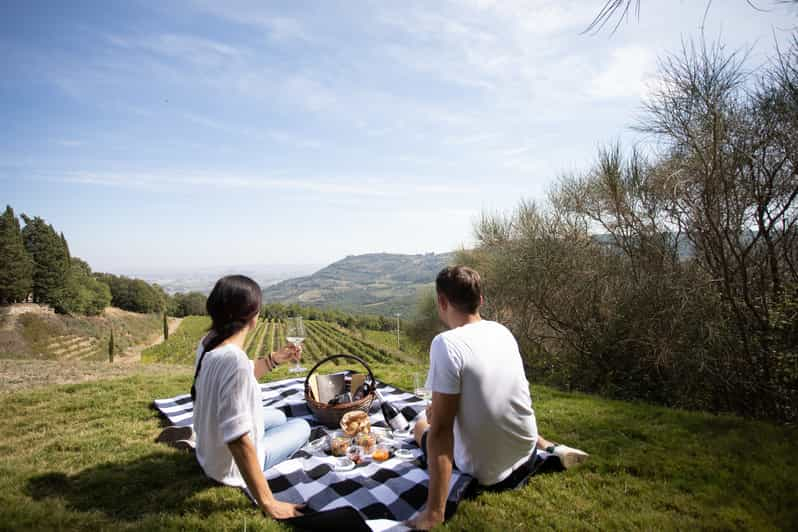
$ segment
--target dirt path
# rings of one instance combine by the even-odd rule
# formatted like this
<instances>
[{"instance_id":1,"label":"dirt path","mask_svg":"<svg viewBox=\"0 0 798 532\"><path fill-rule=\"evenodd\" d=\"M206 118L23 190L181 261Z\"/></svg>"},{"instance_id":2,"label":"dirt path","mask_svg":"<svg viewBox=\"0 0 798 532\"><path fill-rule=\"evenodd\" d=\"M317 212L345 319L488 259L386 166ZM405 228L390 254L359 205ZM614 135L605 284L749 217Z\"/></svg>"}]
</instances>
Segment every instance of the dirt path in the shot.
<instances>
[{"instance_id":1,"label":"dirt path","mask_svg":"<svg viewBox=\"0 0 798 532\"><path fill-rule=\"evenodd\" d=\"M139 364L141 361L141 355L144 350L150 347L158 344L163 341L163 333L161 331L152 336L146 343L136 345L129 348L117 358L114 360L122 365L126 365ZM173 334L177 329L183 318L176 318L170 317L168 320L169 335Z\"/></svg>"}]
</instances>

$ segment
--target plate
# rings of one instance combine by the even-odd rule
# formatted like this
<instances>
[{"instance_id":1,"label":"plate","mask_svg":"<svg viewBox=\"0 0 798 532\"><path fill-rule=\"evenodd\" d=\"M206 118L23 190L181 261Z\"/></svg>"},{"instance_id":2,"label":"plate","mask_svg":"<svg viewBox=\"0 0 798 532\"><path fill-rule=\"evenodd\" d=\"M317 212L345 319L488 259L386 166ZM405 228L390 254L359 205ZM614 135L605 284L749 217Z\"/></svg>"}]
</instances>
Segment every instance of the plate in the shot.
<instances>
[{"instance_id":1,"label":"plate","mask_svg":"<svg viewBox=\"0 0 798 532\"><path fill-rule=\"evenodd\" d=\"M378 441L391 437L391 430L381 427L371 427L371 433L377 437Z\"/></svg>"},{"instance_id":2,"label":"plate","mask_svg":"<svg viewBox=\"0 0 798 532\"><path fill-rule=\"evenodd\" d=\"M398 449L394 451L394 456L402 460L410 460L415 459L414 452L409 449Z\"/></svg>"},{"instance_id":3,"label":"plate","mask_svg":"<svg viewBox=\"0 0 798 532\"><path fill-rule=\"evenodd\" d=\"M405 439L413 438L413 434L412 429L408 428L407 430L399 431L393 431L394 438L395 437L401 438Z\"/></svg>"},{"instance_id":4,"label":"plate","mask_svg":"<svg viewBox=\"0 0 798 532\"><path fill-rule=\"evenodd\" d=\"M333 466L333 471L341 472L350 471L354 469L356 464L353 461L346 457L341 457L335 459Z\"/></svg>"}]
</instances>

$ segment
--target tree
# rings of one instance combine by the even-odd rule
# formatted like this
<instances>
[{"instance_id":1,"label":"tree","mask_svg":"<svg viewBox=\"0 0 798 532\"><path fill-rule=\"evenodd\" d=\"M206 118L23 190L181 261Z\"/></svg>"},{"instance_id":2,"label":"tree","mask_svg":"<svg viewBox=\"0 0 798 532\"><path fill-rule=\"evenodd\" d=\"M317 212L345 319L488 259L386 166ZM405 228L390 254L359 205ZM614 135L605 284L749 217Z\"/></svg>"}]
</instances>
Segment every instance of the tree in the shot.
<instances>
[{"instance_id":1,"label":"tree","mask_svg":"<svg viewBox=\"0 0 798 532\"><path fill-rule=\"evenodd\" d=\"M112 327L111 329L108 347L109 361L111 363L113 363L114 359L114 352L115 348L114 339L114 331Z\"/></svg>"},{"instance_id":2,"label":"tree","mask_svg":"<svg viewBox=\"0 0 798 532\"><path fill-rule=\"evenodd\" d=\"M692 46L661 62L660 81L646 103L646 114L639 127L654 139L660 150L648 158L633 150L626 156L619 145L601 150L595 165L584 173L563 177L553 189L545 206L522 202L511 216L485 216L475 229L477 248L461 254L460 261L480 270L486 293L485 316L506 323L515 333L532 378L621 398L637 398L682 407L727 411L786 421L798 420L798 311L798 136L798 37L789 51L777 54L772 64L754 75L744 73L736 56L724 54L722 47Z\"/></svg>"},{"instance_id":3,"label":"tree","mask_svg":"<svg viewBox=\"0 0 798 532\"><path fill-rule=\"evenodd\" d=\"M164 311L163 314L163 329L164 341L168 340L169 334L169 329L167 315L166 311Z\"/></svg>"},{"instance_id":4,"label":"tree","mask_svg":"<svg viewBox=\"0 0 798 532\"><path fill-rule=\"evenodd\" d=\"M111 304L115 307L134 312L145 313L162 312L167 306L167 296L159 286L150 284L140 279L132 279L127 277L104 273L95 273L96 278L109 286L112 297Z\"/></svg>"},{"instance_id":5,"label":"tree","mask_svg":"<svg viewBox=\"0 0 798 532\"><path fill-rule=\"evenodd\" d=\"M199 292L190 292L185 294L177 293L171 298L173 303L173 315L180 317L195 315L204 315L207 313L206 306L207 297L203 294Z\"/></svg>"},{"instance_id":6,"label":"tree","mask_svg":"<svg viewBox=\"0 0 798 532\"><path fill-rule=\"evenodd\" d=\"M10 206L8 206L0 219L0 303L12 303L25 300L31 292L33 281L33 262L24 244L19 222Z\"/></svg>"},{"instance_id":7,"label":"tree","mask_svg":"<svg viewBox=\"0 0 798 532\"><path fill-rule=\"evenodd\" d=\"M70 262L70 272L61 298L56 309L59 312L74 314L99 315L111 303L111 293L109 287L94 277L88 264L77 257L73 257Z\"/></svg>"},{"instance_id":8,"label":"tree","mask_svg":"<svg viewBox=\"0 0 798 532\"><path fill-rule=\"evenodd\" d=\"M633 12L635 17L639 17L641 4L640 0L605 0L605 3L588 27L584 31L584 33L601 31L613 18L617 17L617 21L612 27L613 34L624 21L628 19ZM778 5L798 4L798 0L771 0L771 3ZM744 0L753 9L757 11L765 11L752 0ZM706 19L713 0L705 0L705 6L704 19Z\"/></svg>"},{"instance_id":9,"label":"tree","mask_svg":"<svg viewBox=\"0 0 798 532\"><path fill-rule=\"evenodd\" d=\"M39 217L30 218L23 214L22 218L25 223L22 233L25 246L33 261L33 302L49 304L55 307L63 305L62 298L70 268L70 263L65 243L52 226Z\"/></svg>"}]
</instances>

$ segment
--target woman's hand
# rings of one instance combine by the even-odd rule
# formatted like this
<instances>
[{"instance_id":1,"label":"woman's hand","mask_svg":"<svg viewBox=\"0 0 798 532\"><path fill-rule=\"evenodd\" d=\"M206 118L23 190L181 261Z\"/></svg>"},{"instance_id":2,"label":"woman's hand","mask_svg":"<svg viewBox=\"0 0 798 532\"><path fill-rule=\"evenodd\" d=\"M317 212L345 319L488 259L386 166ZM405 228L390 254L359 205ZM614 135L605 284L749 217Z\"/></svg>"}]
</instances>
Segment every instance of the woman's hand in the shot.
<instances>
[{"instance_id":1,"label":"woman's hand","mask_svg":"<svg viewBox=\"0 0 798 532\"><path fill-rule=\"evenodd\" d=\"M266 514L275 519L285 519L300 516L302 515L300 509L304 508L304 505L297 505L290 503L282 502L275 499L266 505L263 510Z\"/></svg>"},{"instance_id":2,"label":"woman's hand","mask_svg":"<svg viewBox=\"0 0 798 532\"><path fill-rule=\"evenodd\" d=\"M299 361L301 357L302 347L301 345L295 346L292 344L288 344L278 351L272 353L272 358L275 363L281 364L287 361L292 360Z\"/></svg>"},{"instance_id":3,"label":"woman's hand","mask_svg":"<svg viewBox=\"0 0 798 532\"><path fill-rule=\"evenodd\" d=\"M413 519L403 524L414 530L429 530L442 523L444 520L443 514L430 512L429 510L425 509Z\"/></svg>"}]
</instances>

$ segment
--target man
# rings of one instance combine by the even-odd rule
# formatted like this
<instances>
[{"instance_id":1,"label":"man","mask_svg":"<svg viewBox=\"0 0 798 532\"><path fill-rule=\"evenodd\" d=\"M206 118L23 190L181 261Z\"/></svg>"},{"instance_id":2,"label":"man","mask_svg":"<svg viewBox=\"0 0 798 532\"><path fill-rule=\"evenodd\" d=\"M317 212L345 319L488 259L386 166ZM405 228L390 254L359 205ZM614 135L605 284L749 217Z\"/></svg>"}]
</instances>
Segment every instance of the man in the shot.
<instances>
[{"instance_id":1,"label":"man","mask_svg":"<svg viewBox=\"0 0 798 532\"><path fill-rule=\"evenodd\" d=\"M483 301L480 275L469 267L457 266L443 269L436 278L436 298L439 317L449 329L435 337L430 348L430 368L426 385L433 393L426 420L419 420L414 429L415 438L427 458L430 481L426 507L410 524L415 529L428 529L443 522L452 467L475 477L484 490L499 491L519 486L529 477L537 449L543 449L558 455L564 467L571 467L585 461L589 455L581 451L550 442L539 436L529 390L516 340L503 325L480 318L479 309Z\"/></svg>"}]
</instances>

